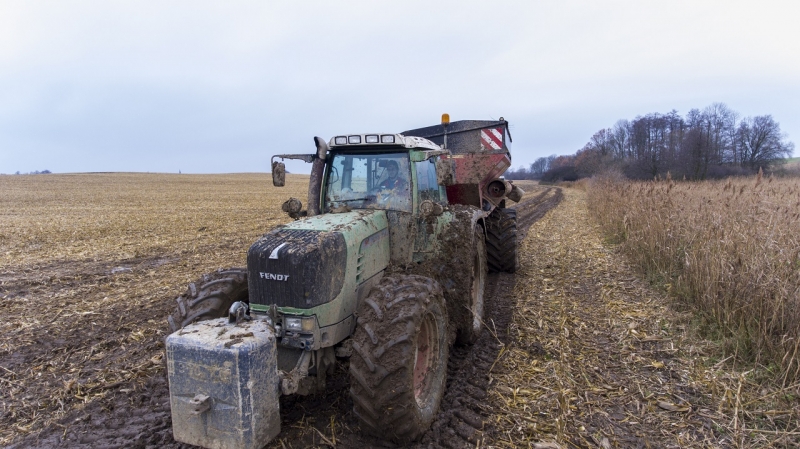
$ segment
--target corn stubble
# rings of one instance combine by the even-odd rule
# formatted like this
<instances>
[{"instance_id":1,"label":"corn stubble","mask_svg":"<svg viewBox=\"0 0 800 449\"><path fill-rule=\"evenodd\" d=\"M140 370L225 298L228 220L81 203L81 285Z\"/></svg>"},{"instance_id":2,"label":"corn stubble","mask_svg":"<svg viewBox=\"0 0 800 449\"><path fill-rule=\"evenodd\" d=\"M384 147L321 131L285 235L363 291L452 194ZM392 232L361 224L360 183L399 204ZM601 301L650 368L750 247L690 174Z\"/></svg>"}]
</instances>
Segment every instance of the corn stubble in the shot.
<instances>
[{"instance_id":1,"label":"corn stubble","mask_svg":"<svg viewBox=\"0 0 800 449\"><path fill-rule=\"evenodd\" d=\"M189 175L109 173L23 176L0 176L0 269L10 269L59 261L120 260L156 256L198 247L222 239L247 245L251 238L264 232L265 228L289 220L280 209L281 202L290 196L306 197L306 176L289 175L285 189L273 188L267 174ZM239 258L234 259L206 254L220 263L244 263L243 253L248 248L242 247L236 253Z\"/></svg>"},{"instance_id":2,"label":"corn stubble","mask_svg":"<svg viewBox=\"0 0 800 449\"><path fill-rule=\"evenodd\" d=\"M165 317L176 304L171 300L193 279L222 267L244 266L248 246L268 229L291 220L280 210L281 202L290 196L306 197L308 176L288 175L285 189L273 188L268 174L194 175L111 173L58 175L0 176L0 329L0 446L55 423L61 418L91 402L121 395L140 396L148 380L163 373L163 341L167 328Z\"/></svg>"}]
</instances>

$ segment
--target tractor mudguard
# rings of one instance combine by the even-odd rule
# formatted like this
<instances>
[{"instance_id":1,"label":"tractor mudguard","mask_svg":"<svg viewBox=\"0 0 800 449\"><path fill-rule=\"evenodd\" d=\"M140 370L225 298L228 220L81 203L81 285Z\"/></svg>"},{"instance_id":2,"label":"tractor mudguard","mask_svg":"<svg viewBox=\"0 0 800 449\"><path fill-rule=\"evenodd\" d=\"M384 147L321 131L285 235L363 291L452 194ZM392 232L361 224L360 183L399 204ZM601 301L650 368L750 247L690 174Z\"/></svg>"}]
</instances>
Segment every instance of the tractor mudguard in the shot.
<instances>
[{"instance_id":1,"label":"tractor mudguard","mask_svg":"<svg viewBox=\"0 0 800 449\"><path fill-rule=\"evenodd\" d=\"M174 440L213 449L254 449L263 447L280 432L279 402L280 382L277 366L277 347L273 328L266 321L256 320L230 324L226 317L188 325L166 338L166 351Z\"/></svg>"}]
</instances>

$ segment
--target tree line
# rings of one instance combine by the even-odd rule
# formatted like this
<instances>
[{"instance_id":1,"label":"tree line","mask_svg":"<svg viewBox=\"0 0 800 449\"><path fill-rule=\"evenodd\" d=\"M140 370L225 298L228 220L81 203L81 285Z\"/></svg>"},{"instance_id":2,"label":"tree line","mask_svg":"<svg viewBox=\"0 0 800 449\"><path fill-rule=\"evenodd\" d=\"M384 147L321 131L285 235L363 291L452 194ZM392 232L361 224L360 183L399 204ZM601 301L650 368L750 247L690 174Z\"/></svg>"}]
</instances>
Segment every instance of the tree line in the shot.
<instances>
[{"instance_id":1,"label":"tree line","mask_svg":"<svg viewBox=\"0 0 800 449\"><path fill-rule=\"evenodd\" d=\"M26 173L21 173L20 171L16 171L15 174L15 175L26 174L49 174L53 173L49 170L44 170L40 171L36 170L38 171L34 171Z\"/></svg>"},{"instance_id":2,"label":"tree line","mask_svg":"<svg viewBox=\"0 0 800 449\"><path fill-rule=\"evenodd\" d=\"M585 146L572 155L543 157L538 159L531 165L507 172L506 177L510 179L541 179L545 181L575 180L614 168L633 179L650 179L670 173L673 178L680 177L697 180L753 173L761 169L770 170L783 163L793 153L794 145L781 130L779 124L769 115L740 118L739 114L722 103L715 103L702 110L692 109L682 118L674 109L667 114L652 113L629 120L619 120L613 127L597 131Z\"/></svg>"}]
</instances>

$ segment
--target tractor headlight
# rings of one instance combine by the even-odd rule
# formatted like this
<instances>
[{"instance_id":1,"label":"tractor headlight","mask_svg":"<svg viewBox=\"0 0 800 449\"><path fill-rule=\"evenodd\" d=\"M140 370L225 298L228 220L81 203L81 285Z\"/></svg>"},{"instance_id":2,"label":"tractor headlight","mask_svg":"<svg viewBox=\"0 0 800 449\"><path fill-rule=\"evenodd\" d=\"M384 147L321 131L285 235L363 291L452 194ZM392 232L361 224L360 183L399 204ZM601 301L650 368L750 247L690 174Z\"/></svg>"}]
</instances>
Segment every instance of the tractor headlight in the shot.
<instances>
[{"instance_id":1,"label":"tractor headlight","mask_svg":"<svg viewBox=\"0 0 800 449\"><path fill-rule=\"evenodd\" d=\"M285 330L290 331L301 332L313 332L315 327L316 321L315 317L284 317L284 326Z\"/></svg>"}]
</instances>

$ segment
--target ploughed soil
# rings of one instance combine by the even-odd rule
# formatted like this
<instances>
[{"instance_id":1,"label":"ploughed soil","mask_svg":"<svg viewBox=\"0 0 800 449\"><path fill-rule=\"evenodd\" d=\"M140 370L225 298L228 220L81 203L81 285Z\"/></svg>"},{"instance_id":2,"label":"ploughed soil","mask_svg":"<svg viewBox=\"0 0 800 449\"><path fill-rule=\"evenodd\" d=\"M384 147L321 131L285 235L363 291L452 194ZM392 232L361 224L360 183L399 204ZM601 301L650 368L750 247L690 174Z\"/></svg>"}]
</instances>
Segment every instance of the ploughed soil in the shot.
<instances>
[{"instance_id":1,"label":"ploughed soil","mask_svg":"<svg viewBox=\"0 0 800 449\"><path fill-rule=\"evenodd\" d=\"M614 370L614 354L609 313L626 315L624 303L616 310L599 309L603 292L601 283L642 287L628 272L591 273L594 277L583 278L579 264L573 272L543 262L534 264L529 260L554 256L531 242L533 225L577 192L570 189L530 185L517 210L520 249L524 247L521 269L515 274L489 274L485 299L485 328L476 344L451 348L446 394L432 427L413 448L529 447L664 447L662 435L675 435L674 423L657 419L639 419L634 427L623 422L648 406L666 414L687 414L689 401L703 402L704 394L696 385L665 394L663 384L683 385L678 368L669 366L675 343L662 333L639 343L653 354L643 363L629 365L650 380L627 386L628 370ZM179 295L184 286L151 285L150 294L164 294L163 301L132 295L130 301L120 301L129 286L157 282L156 272L164 265L176 262L169 259L131 259L123 267L100 263L38 267L34 272L0 273L1 312L11 298L67 297L55 315L32 307L28 319L19 321L18 326L37 326L46 332L29 333L10 350L0 346L0 443L7 447L182 448L189 446L173 441L162 341L168 329L165 319L175 304L167 298ZM325 393L281 398L282 431L269 448L350 447L395 447L361 433L349 396L348 360L338 359L334 374L329 376ZM573 281L577 299L554 332L561 339L572 328L608 365L565 345L561 348L548 344L549 318L544 316L532 325L530 341L523 339L520 312L550 287L532 277L562 276ZM588 374L597 377L595 390L581 391L565 389L559 393L542 381L541 410L531 410L520 397L531 394L531 382L522 389L513 385L515 371L530 373L554 359L572 361L561 368L575 371L556 373L564 378L588 375L580 366L587 356ZM694 413L685 440L726 446L713 429L711 404ZM96 310L84 310L79 306L81 295L92 295L101 285L114 287L120 298L109 299ZM585 401L590 404L610 403L578 423L570 403ZM552 226L547 232L576 232L569 227ZM637 327L621 320L620 325L635 335ZM518 297L535 286L531 300ZM643 391L644 399L625 393L630 391ZM606 314L600 322L592 317L599 310ZM49 326L65 320L71 325ZM603 381L603 371L611 375Z\"/></svg>"}]
</instances>

